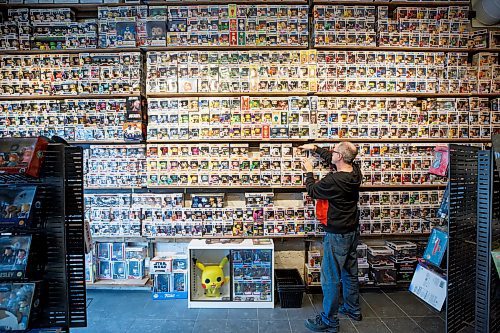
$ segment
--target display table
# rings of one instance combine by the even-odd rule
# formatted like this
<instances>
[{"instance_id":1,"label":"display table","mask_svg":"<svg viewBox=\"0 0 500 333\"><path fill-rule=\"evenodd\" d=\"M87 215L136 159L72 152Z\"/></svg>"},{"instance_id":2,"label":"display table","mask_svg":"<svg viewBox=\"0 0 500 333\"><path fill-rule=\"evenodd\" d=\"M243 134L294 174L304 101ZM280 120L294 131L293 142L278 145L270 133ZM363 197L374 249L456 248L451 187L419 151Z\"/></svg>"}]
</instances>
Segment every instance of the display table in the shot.
<instances>
[{"instance_id":1,"label":"display table","mask_svg":"<svg viewBox=\"0 0 500 333\"><path fill-rule=\"evenodd\" d=\"M274 308L274 281L273 277L274 267L274 245L272 239L234 239L230 240L208 239L194 239L188 246L190 267L188 277L188 308Z\"/></svg>"}]
</instances>

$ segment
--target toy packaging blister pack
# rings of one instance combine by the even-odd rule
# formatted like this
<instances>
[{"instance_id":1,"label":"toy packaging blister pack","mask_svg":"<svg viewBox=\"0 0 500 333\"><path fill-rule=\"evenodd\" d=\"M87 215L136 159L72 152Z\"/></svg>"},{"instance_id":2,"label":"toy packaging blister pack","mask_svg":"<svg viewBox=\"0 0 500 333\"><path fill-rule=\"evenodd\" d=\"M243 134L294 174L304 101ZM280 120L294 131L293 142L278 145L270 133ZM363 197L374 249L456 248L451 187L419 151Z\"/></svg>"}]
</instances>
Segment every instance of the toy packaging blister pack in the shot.
<instances>
[{"instance_id":1,"label":"toy packaging blister pack","mask_svg":"<svg viewBox=\"0 0 500 333\"><path fill-rule=\"evenodd\" d=\"M40 137L38 138L0 138L0 173L13 174L22 174L33 177L38 177L40 173L40 169L43 162L44 153L47 148L48 142L45 138Z\"/></svg>"}]
</instances>

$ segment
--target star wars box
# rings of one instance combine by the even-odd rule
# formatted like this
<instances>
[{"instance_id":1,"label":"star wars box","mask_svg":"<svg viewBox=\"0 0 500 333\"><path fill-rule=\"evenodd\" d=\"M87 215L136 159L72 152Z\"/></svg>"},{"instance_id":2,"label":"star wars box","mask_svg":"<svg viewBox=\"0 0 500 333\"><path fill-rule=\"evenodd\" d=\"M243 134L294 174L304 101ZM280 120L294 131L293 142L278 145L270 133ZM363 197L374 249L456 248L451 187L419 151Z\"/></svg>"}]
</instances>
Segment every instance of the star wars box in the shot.
<instances>
[{"instance_id":1,"label":"star wars box","mask_svg":"<svg viewBox=\"0 0 500 333\"><path fill-rule=\"evenodd\" d=\"M33 177L38 177L42 163L43 163L44 153L47 148L48 142L45 138L40 137L38 138L0 138L0 174L22 174Z\"/></svg>"},{"instance_id":2,"label":"star wars box","mask_svg":"<svg viewBox=\"0 0 500 333\"><path fill-rule=\"evenodd\" d=\"M40 204L39 202L34 202L36 193L36 186L0 186L0 227L15 226L21 227L26 226L31 226L36 214L35 211L39 208Z\"/></svg>"}]
</instances>

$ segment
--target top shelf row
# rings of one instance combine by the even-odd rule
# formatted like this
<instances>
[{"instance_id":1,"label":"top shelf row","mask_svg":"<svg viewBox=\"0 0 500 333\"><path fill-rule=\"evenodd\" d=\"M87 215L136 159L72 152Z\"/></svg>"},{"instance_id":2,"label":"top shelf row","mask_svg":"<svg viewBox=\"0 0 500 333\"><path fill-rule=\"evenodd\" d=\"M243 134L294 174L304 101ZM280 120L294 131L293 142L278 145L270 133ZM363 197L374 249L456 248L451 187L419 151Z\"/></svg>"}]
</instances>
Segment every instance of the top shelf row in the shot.
<instances>
[{"instance_id":1,"label":"top shelf row","mask_svg":"<svg viewBox=\"0 0 500 333\"><path fill-rule=\"evenodd\" d=\"M309 2L305 0L256 0L252 1L244 0L225 0L206 1L208 0L194 1L190 0L184 1L180 0L170 1L141 1L122 3L36 3L24 4L14 3L2 4L4 0L0 0L0 6L8 8L59 8L63 6L78 11L96 11L98 6L103 6L116 7L143 4L151 6L170 5L213 5L234 3L235 4L276 4L281 5L308 4ZM458 6L469 5L470 1L375 1L345 1L341 0L337 1L333 0L328 1L316 0L312 4L323 5L362 5L385 6L402 6L425 7Z\"/></svg>"}]
</instances>

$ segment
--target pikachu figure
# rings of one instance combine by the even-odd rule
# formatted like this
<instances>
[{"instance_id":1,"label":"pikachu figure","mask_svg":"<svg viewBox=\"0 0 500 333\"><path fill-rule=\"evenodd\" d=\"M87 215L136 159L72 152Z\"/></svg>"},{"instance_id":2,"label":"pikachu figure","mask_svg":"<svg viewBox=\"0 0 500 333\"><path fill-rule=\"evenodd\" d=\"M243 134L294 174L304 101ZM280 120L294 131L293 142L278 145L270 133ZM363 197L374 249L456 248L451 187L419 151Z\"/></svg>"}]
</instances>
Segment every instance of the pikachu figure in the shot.
<instances>
[{"instance_id":1,"label":"pikachu figure","mask_svg":"<svg viewBox=\"0 0 500 333\"><path fill-rule=\"evenodd\" d=\"M223 267L227 264L229 260L228 256L223 258L218 266L206 266L195 258L193 258L193 261L198 268L202 271L202 288L205 289L205 295L208 297L221 297L220 289L225 283L229 282L230 278L229 276L224 277Z\"/></svg>"}]
</instances>

